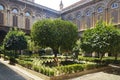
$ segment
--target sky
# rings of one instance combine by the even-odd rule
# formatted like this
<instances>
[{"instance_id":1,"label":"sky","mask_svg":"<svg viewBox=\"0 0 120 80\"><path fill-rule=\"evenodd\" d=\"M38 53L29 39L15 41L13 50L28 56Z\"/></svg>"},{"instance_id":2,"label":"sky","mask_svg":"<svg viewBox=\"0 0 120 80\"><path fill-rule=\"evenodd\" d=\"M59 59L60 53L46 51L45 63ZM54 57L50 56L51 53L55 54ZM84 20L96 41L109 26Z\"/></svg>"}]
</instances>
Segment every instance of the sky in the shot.
<instances>
[{"instance_id":1,"label":"sky","mask_svg":"<svg viewBox=\"0 0 120 80\"><path fill-rule=\"evenodd\" d=\"M61 1L61 0L35 0L35 3L37 3L44 6L57 10L60 10L59 5ZM81 0L62 0L64 6L64 8L71 5L72 4Z\"/></svg>"}]
</instances>

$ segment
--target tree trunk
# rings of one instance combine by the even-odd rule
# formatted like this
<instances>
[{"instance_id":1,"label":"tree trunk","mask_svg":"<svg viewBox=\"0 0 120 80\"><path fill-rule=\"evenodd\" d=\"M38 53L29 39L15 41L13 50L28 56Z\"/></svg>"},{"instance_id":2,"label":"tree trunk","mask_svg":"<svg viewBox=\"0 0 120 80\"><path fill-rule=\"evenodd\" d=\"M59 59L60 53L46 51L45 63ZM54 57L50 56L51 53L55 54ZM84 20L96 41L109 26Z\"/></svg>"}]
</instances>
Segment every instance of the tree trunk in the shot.
<instances>
[{"instance_id":1,"label":"tree trunk","mask_svg":"<svg viewBox=\"0 0 120 80\"><path fill-rule=\"evenodd\" d=\"M101 53L100 60L101 62L102 60L102 59L105 53L103 53L102 55Z\"/></svg>"},{"instance_id":2,"label":"tree trunk","mask_svg":"<svg viewBox=\"0 0 120 80\"><path fill-rule=\"evenodd\" d=\"M55 66L56 66L60 65L58 63L57 53L58 55L58 50L53 50L54 54L54 58Z\"/></svg>"},{"instance_id":3,"label":"tree trunk","mask_svg":"<svg viewBox=\"0 0 120 80\"><path fill-rule=\"evenodd\" d=\"M115 53L115 61L117 61L118 55L119 54Z\"/></svg>"},{"instance_id":4,"label":"tree trunk","mask_svg":"<svg viewBox=\"0 0 120 80\"><path fill-rule=\"evenodd\" d=\"M101 53L97 52L98 56L98 58L100 58L100 54Z\"/></svg>"}]
</instances>

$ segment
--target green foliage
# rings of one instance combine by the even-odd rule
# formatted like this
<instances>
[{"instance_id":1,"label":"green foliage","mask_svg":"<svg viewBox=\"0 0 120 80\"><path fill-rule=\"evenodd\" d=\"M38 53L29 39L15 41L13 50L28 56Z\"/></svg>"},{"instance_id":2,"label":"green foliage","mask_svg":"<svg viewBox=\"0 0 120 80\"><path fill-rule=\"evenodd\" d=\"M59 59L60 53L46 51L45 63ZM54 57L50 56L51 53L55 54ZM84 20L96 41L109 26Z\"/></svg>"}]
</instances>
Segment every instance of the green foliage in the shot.
<instances>
[{"instance_id":1,"label":"green foliage","mask_svg":"<svg viewBox=\"0 0 120 80\"><path fill-rule=\"evenodd\" d=\"M93 33L93 29L87 29L83 34L81 40L81 44L80 45L82 50L86 52L86 53L90 53L93 52L92 43L91 45L92 41L91 43L92 40L91 40Z\"/></svg>"},{"instance_id":2,"label":"green foliage","mask_svg":"<svg viewBox=\"0 0 120 80\"><path fill-rule=\"evenodd\" d=\"M54 51L56 50L57 52L59 47L63 50L71 50L77 39L78 35L77 31L77 27L73 24L71 22L65 21L58 19L53 20L51 19L44 19L46 20L38 21L33 25L33 26L31 30L31 34L32 38L35 43L36 44L41 46L42 47L51 47Z\"/></svg>"},{"instance_id":3,"label":"green foliage","mask_svg":"<svg viewBox=\"0 0 120 80\"><path fill-rule=\"evenodd\" d=\"M27 48L27 41L25 35L25 33L23 31L19 30L18 30L14 28L15 29L10 29L10 30L5 37L3 44L4 48L4 49L11 50L22 50Z\"/></svg>"},{"instance_id":4,"label":"green foliage","mask_svg":"<svg viewBox=\"0 0 120 80\"><path fill-rule=\"evenodd\" d=\"M74 65L69 65L56 67L56 68L59 72L59 76L61 73L62 75L65 74L73 73L83 71L84 69L82 64L72 64Z\"/></svg>"},{"instance_id":5,"label":"green foliage","mask_svg":"<svg viewBox=\"0 0 120 80\"><path fill-rule=\"evenodd\" d=\"M46 47L48 48L45 48L45 54L48 55L49 55L53 53L53 51L50 47Z\"/></svg>"},{"instance_id":6,"label":"green foliage","mask_svg":"<svg viewBox=\"0 0 120 80\"><path fill-rule=\"evenodd\" d=\"M119 29L117 29L111 24L106 24L105 22L101 21L99 21L96 25L96 26L95 28L86 30L82 36L81 43L81 47L84 51L88 53L92 52L96 52L101 54L102 56L106 53L109 52L114 52L112 53L117 52L119 51L117 51L120 47L120 34L118 30Z\"/></svg>"},{"instance_id":7,"label":"green foliage","mask_svg":"<svg viewBox=\"0 0 120 80\"><path fill-rule=\"evenodd\" d=\"M71 64L73 65L69 65L56 67L57 72L58 70L59 75L61 75L73 73L80 72L86 70L94 69L100 67L98 66L102 67L104 65L100 64Z\"/></svg>"},{"instance_id":8,"label":"green foliage","mask_svg":"<svg viewBox=\"0 0 120 80\"><path fill-rule=\"evenodd\" d=\"M31 62L31 59L26 56L22 56L17 60L18 62L18 64L22 65L22 66L33 70L41 73L48 76L56 76L61 75L74 73L79 72L86 70L89 70L105 66L107 65L101 64L96 64L92 62L90 63L80 64L76 63L72 64L68 64L63 66L54 67L50 67L46 66L43 64L45 60L47 62L46 60L34 58ZM86 60L83 56L84 59L81 60ZM106 59L108 58L104 59L104 60L108 60Z\"/></svg>"}]
</instances>

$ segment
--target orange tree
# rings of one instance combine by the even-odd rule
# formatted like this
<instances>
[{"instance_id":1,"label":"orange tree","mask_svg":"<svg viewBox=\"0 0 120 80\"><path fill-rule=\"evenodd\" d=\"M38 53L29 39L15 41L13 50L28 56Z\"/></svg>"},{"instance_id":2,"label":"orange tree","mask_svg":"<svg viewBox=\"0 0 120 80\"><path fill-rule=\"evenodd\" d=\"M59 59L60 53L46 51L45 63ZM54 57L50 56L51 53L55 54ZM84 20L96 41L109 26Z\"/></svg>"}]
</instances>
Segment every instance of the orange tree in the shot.
<instances>
[{"instance_id":1,"label":"orange tree","mask_svg":"<svg viewBox=\"0 0 120 80\"><path fill-rule=\"evenodd\" d=\"M99 21L96 25L96 27L95 28L86 30L82 36L81 41L81 48L86 52L96 52L101 55L99 56L101 57L100 60L101 60L105 53L110 53L108 52L112 53L111 52L116 56L116 60L117 58L118 53L120 53L120 49L119 51L120 45L120 34L119 29L117 29L111 24L106 24L105 22L101 21Z\"/></svg>"}]
</instances>

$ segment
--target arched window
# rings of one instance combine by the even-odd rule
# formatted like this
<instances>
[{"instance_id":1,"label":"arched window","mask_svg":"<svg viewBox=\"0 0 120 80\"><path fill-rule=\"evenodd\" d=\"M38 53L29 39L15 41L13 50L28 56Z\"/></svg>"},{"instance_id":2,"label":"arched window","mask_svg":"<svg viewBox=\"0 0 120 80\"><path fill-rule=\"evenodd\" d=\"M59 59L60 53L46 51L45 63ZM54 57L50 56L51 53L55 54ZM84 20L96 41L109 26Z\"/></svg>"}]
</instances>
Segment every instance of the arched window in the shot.
<instances>
[{"instance_id":1,"label":"arched window","mask_svg":"<svg viewBox=\"0 0 120 80\"><path fill-rule=\"evenodd\" d=\"M0 14L0 24L4 24L4 15L1 11ZM4 10L4 7L1 3L0 6L0 11Z\"/></svg>"},{"instance_id":2,"label":"arched window","mask_svg":"<svg viewBox=\"0 0 120 80\"><path fill-rule=\"evenodd\" d=\"M13 15L13 26L18 26L18 16L17 15ZM18 9L14 8L12 9L12 13L17 14L18 14Z\"/></svg>"},{"instance_id":3,"label":"arched window","mask_svg":"<svg viewBox=\"0 0 120 80\"><path fill-rule=\"evenodd\" d=\"M81 18L81 13L80 12L76 14L76 18L79 19Z\"/></svg>"},{"instance_id":4,"label":"arched window","mask_svg":"<svg viewBox=\"0 0 120 80\"><path fill-rule=\"evenodd\" d=\"M86 13L86 16L90 16L91 15L91 11L89 9Z\"/></svg>"},{"instance_id":5,"label":"arched window","mask_svg":"<svg viewBox=\"0 0 120 80\"><path fill-rule=\"evenodd\" d=\"M0 4L0 10L4 10L4 6Z\"/></svg>"},{"instance_id":6,"label":"arched window","mask_svg":"<svg viewBox=\"0 0 120 80\"><path fill-rule=\"evenodd\" d=\"M14 8L12 11L12 13L18 14L18 9Z\"/></svg>"},{"instance_id":7,"label":"arched window","mask_svg":"<svg viewBox=\"0 0 120 80\"><path fill-rule=\"evenodd\" d=\"M103 12L103 7L98 7L97 10L98 14L99 13Z\"/></svg>"},{"instance_id":8,"label":"arched window","mask_svg":"<svg viewBox=\"0 0 120 80\"><path fill-rule=\"evenodd\" d=\"M118 8L119 6L117 2L113 2L110 6L111 6L110 15L111 20L112 18L112 22L116 24L117 22L118 24L118 18L119 20L118 16L119 18L118 14L119 16L119 9Z\"/></svg>"},{"instance_id":9,"label":"arched window","mask_svg":"<svg viewBox=\"0 0 120 80\"><path fill-rule=\"evenodd\" d=\"M69 21L72 21L73 20L73 16L71 15L69 15L68 18Z\"/></svg>"},{"instance_id":10,"label":"arched window","mask_svg":"<svg viewBox=\"0 0 120 80\"><path fill-rule=\"evenodd\" d=\"M118 6L118 3L115 2L111 4L111 8L113 9L118 8L119 4Z\"/></svg>"},{"instance_id":11,"label":"arched window","mask_svg":"<svg viewBox=\"0 0 120 80\"><path fill-rule=\"evenodd\" d=\"M4 15L1 11L0 14L0 24L4 24Z\"/></svg>"},{"instance_id":12,"label":"arched window","mask_svg":"<svg viewBox=\"0 0 120 80\"><path fill-rule=\"evenodd\" d=\"M13 26L17 26L16 27L18 26L18 17L15 15L13 15Z\"/></svg>"},{"instance_id":13,"label":"arched window","mask_svg":"<svg viewBox=\"0 0 120 80\"><path fill-rule=\"evenodd\" d=\"M30 12L27 11L25 14L25 16L29 17L31 15Z\"/></svg>"},{"instance_id":14,"label":"arched window","mask_svg":"<svg viewBox=\"0 0 120 80\"><path fill-rule=\"evenodd\" d=\"M30 25L30 20L31 19L27 18L25 20L25 28L28 29L29 29Z\"/></svg>"}]
</instances>

